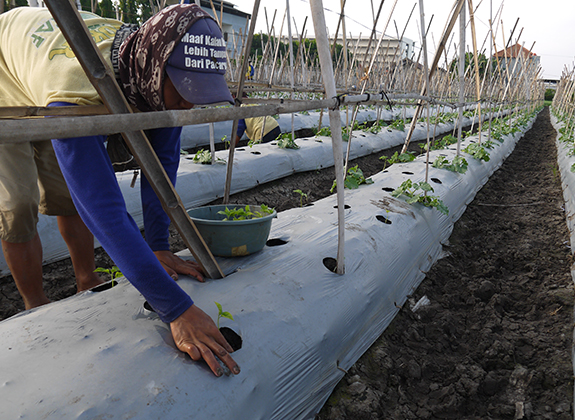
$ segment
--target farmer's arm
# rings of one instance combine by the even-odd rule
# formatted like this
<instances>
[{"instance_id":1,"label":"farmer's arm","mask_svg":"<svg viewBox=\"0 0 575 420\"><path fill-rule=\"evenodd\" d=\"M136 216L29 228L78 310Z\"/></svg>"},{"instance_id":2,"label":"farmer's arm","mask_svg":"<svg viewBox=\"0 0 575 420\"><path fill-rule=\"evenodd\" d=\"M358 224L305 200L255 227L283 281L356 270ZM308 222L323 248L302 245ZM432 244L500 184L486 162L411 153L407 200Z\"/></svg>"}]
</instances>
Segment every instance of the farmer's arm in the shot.
<instances>
[{"instance_id":1,"label":"farmer's arm","mask_svg":"<svg viewBox=\"0 0 575 420\"><path fill-rule=\"evenodd\" d=\"M216 375L221 376L221 371L213 355L214 351L233 372L239 372L237 365L227 353L233 351L218 331L213 321L202 311L194 305L191 299L166 272L150 248L143 239L137 226L127 211L124 200L106 151L103 136L65 139L52 141L56 155L78 211L85 223L126 277L145 297L163 321L170 324L175 343L180 350L186 352L195 360L204 359Z\"/></svg>"},{"instance_id":2,"label":"farmer's arm","mask_svg":"<svg viewBox=\"0 0 575 420\"><path fill-rule=\"evenodd\" d=\"M245 119L241 119L239 120L238 121L238 126L236 134L235 144L237 145L238 143L241 139L246 130L246 124Z\"/></svg>"},{"instance_id":3,"label":"farmer's arm","mask_svg":"<svg viewBox=\"0 0 575 420\"><path fill-rule=\"evenodd\" d=\"M141 185L141 196L144 220L144 226L146 241L164 268L174 279L178 279L178 274L188 275L196 278L200 281L204 281L200 266L195 262L183 260L170 251L169 238L169 229L170 219L162 207L161 203L146 177L142 174ZM181 127L174 128L161 128L147 131L147 135L160 161L173 185L175 187L180 158L180 139Z\"/></svg>"}]
</instances>

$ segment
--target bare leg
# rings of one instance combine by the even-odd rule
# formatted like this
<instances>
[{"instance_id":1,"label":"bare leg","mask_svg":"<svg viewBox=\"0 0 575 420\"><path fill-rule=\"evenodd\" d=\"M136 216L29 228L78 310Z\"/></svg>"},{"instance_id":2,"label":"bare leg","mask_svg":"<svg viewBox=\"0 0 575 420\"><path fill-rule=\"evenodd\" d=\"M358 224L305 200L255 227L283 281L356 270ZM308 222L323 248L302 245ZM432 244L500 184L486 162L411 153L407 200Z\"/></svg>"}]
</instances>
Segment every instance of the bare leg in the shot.
<instances>
[{"instance_id":1,"label":"bare leg","mask_svg":"<svg viewBox=\"0 0 575 420\"><path fill-rule=\"evenodd\" d=\"M60 232L66 243L70 254L76 277L78 292L89 289L104 282L99 277L94 271L95 270L94 253L94 239L92 234L81 219L79 215L71 216L58 216L57 219Z\"/></svg>"},{"instance_id":2,"label":"bare leg","mask_svg":"<svg viewBox=\"0 0 575 420\"><path fill-rule=\"evenodd\" d=\"M2 240L2 247L5 259L15 281L17 287L24 301L25 308L29 309L49 303L51 302L46 296L43 289L42 268L42 245L38 234L31 241L22 243L15 243Z\"/></svg>"}]
</instances>

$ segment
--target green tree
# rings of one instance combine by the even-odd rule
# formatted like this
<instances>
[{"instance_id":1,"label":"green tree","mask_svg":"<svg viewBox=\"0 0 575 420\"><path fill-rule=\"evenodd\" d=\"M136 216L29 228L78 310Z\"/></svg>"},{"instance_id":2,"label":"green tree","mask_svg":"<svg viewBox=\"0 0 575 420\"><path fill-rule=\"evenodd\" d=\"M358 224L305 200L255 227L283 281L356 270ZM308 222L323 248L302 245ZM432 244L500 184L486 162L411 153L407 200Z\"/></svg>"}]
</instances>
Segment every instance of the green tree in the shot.
<instances>
[{"instance_id":1,"label":"green tree","mask_svg":"<svg viewBox=\"0 0 575 420\"><path fill-rule=\"evenodd\" d=\"M545 92L545 98L544 96L545 101L552 101L554 98L556 90L548 88Z\"/></svg>"},{"instance_id":2,"label":"green tree","mask_svg":"<svg viewBox=\"0 0 575 420\"><path fill-rule=\"evenodd\" d=\"M479 74L482 78L488 66L488 61L485 55L482 53L478 55ZM475 63L473 53L467 52L465 55L465 70L467 70L470 65L473 70L475 67ZM450 70L452 74L457 74L459 63L459 58L454 58L450 64Z\"/></svg>"},{"instance_id":3,"label":"green tree","mask_svg":"<svg viewBox=\"0 0 575 420\"><path fill-rule=\"evenodd\" d=\"M1 11L5 12L13 8L17 7L28 6L28 4L27 0L0 0L1 1L2 1L3 6L3 10Z\"/></svg>"},{"instance_id":4,"label":"green tree","mask_svg":"<svg viewBox=\"0 0 575 420\"><path fill-rule=\"evenodd\" d=\"M253 62L257 58L261 59L263 55L263 52L270 38L267 34L254 34L249 57ZM318 61L317 46L315 39L304 39L303 42L305 50L310 58L316 65ZM342 54L343 48L342 44L336 44L332 58L335 63ZM283 56L289 53L289 43L284 42L280 42L279 49L279 53ZM271 47L268 47L268 59L270 54L274 54L277 43L277 38L271 36ZM301 46L300 42L292 39L294 58L297 57ZM348 50L348 56L351 61L352 54Z\"/></svg>"}]
</instances>

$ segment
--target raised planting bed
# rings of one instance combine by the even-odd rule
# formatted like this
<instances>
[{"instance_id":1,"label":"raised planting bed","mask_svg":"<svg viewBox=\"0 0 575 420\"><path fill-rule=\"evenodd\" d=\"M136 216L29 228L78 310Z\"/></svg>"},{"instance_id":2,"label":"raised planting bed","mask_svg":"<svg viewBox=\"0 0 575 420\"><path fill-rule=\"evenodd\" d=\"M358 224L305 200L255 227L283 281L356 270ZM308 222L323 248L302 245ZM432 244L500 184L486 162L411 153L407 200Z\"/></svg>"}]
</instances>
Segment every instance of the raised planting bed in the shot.
<instances>
[{"instance_id":1,"label":"raised planting bed","mask_svg":"<svg viewBox=\"0 0 575 420\"><path fill-rule=\"evenodd\" d=\"M250 189L258 185L296 173L319 169L333 166L333 155L330 137L312 137L294 140L301 149L295 150L282 149L271 143L236 149L231 188L231 194ZM192 156L188 155L181 158L176 189L184 205L188 209L203 205L223 196L226 176L226 164L204 165L193 163ZM350 159L375 153L404 143L407 129L403 131L386 128L376 134L361 131L355 132L350 153ZM39 214L38 232L44 247L43 252L44 264L60 260L68 257L68 250L58 231L56 218ZM143 229L143 219L140 199L139 176L133 189L131 186L134 174L131 170L117 174L117 179L126 201L127 209L139 226ZM413 135L413 141L420 141L427 137L425 125L418 123ZM453 131L453 123L441 123L437 125L436 135ZM9 275L9 270L2 254L0 254L0 275ZM228 156L227 151L216 152L217 159L226 160ZM472 124L472 120L465 117L464 126Z\"/></svg>"},{"instance_id":2,"label":"raised planting bed","mask_svg":"<svg viewBox=\"0 0 575 420\"><path fill-rule=\"evenodd\" d=\"M415 183L424 180L425 164L421 157L407 164L395 164L372 178L373 183L346 192L346 273L340 276L330 271L337 246L335 195L318 201L314 205L281 212L273 224L268 247L248 257L218 259L227 278L200 283L183 277L178 283L193 297L198 305L216 319L218 312L216 301L234 316L234 321L223 319L224 325L233 328L244 341L233 357L242 367L241 375L215 378L205 364L193 362L174 348L168 327L144 307L144 298L124 279L118 286L103 292L86 292L0 322L0 381L3 385L4 402L0 407L0 418L77 418L118 417L175 419L184 417L234 419L246 414L253 419L299 419L314 417L344 373L382 333L437 259L456 221L484 183L510 153L532 120L522 130L504 137L489 150L489 161L477 160L466 154L468 169L464 174L429 167L429 176L437 197L450 209L447 215L419 204L408 205L403 197L394 198L390 193L408 179ZM456 153L452 148L430 152L432 160L441 155L452 161ZM478 140L472 136L464 141L463 148Z\"/></svg>"},{"instance_id":3,"label":"raised planting bed","mask_svg":"<svg viewBox=\"0 0 575 420\"><path fill-rule=\"evenodd\" d=\"M181 138L181 147L185 149L209 145L210 132L209 124L199 124L183 127ZM329 127L329 115L327 111L321 113L317 111L311 111L307 113L294 113L294 130L309 129L313 127L318 128L321 119L321 127ZM229 142L232 128L232 121L214 123L214 139L216 143L220 143L224 135ZM356 121L360 123L368 121L375 121L377 117L376 109L364 108L357 113ZM292 128L292 114L282 114L277 116L277 121L283 133L291 132ZM402 108L395 108L392 112L384 109L380 112L380 119L387 121L402 117L403 113ZM352 115L351 109L347 115L345 111L341 111L342 126L345 126L348 117L351 121ZM407 108L405 114L407 118L411 118L414 113L414 108Z\"/></svg>"},{"instance_id":4,"label":"raised planting bed","mask_svg":"<svg viewBox=\"0 0 575 420\"><path fill-rule=\"evenodd\" d=\"M571 250L575 250L575 172L572 171L575 169L575 157L573 154L573 142L569 142L561 141L562 137L559 131L566 125L559 121L555 116L551 115L551 122L558 132L556 139L558 164L561 177L561 182L565 204L566 220L570 235ZM572 347L573 356L572 358L574 373L575 371L575 341ZM575 271L572 266L571 274L575 282ZM565 133L568 138L573 136L573 132Z\"/></svg>"}]
</instances>

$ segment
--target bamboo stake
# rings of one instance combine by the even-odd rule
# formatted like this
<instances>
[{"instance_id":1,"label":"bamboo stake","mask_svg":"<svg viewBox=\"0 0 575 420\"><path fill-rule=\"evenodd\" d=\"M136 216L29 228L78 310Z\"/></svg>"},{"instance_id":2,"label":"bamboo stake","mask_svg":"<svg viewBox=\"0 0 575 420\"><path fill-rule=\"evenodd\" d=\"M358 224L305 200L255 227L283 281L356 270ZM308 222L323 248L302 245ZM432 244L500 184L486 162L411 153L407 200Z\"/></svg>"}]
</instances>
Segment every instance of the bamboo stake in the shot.
<instances>
[{"instance_id":1,"label":"bamboo stake","mask_svg":"<svg viewBox=\"0 0 575 420\"><path fill-rule=\"evenodd\" d=\"M363 57L362 62L360 69L361 73L365 73L365 65L367 57L371 44L371 43L376 31L376 26L379 19L380 13L385 0L381 0L376 17L373 24L373 28L366 48L365 53Z\"/></svg>"},{"instance_id":2,"label":"bamboo stake","mask_svg":"<svg viewBox=\"0 0 575 420\"><path fill-rule=\"evenodd\" d=\"M277 59L279 52L279 47L281 43L281 39L283 31L283 26L285 21L287 10L287 8L285 12L284 10L284 15L282 19L282 25L281 23L279 38L275 41L277 42L273 60L271 72L269 80L270 85L272 83L273 77L275 70Z\"/></svg>"},{"instance_id":3,"label":"bamboo stake","mask_svg":"<svg viewBox=\"0 0 575 420\"><path fill-rule=\"evenodd\" d=\"M335 49L336 44L340 26L342 25L342 20L344 19L344 15L343 12L346 1L347 0L341 0L341 8L342 12L340 13L340 17L337 24L335 33L333 38L333 42L331 48L331 55L333 56ZM342 31L343 36L345 36L345 28L343 28Z\"/></svg>"},{"instance_id":4,"label":"bamboo stake","mask_svg":"<svg viewBox=\"0 0 575 420\"><path fill-rule=\"evenodd\" d=\"M266 20L266 24L268 31L268 39L262 54L262 63L261 68L258 69L257 80L263 80L262 73L264 68L264 64L266 60L270 50L270 48L273 48L273 42L272 33L274 29L275 18L277 10L274 13L272 20L271 28L268 26L267 13L266 9L264 8Z\"/></svg>"},{"instance_id":5,"label":"bamboo stake","mask_svg":"<svg viewBox=\"0 0 575 420\"><path fill-rule=\"evenodd\" d=\"M244 53L242 57L242 62L238 86L236 93L236 100L242 97L243 87L245 80L245 75L247 68L249 52L251 48L251 45L259 8L260 0L255 0L251 20L249 33L244 48ZM230 145L228 161L226 167L226 180L224 190L223 204L228 204L231 186L233 162L235 147L235 139L239 120L235 118L232 127L232 131L230 137ZM237 100L234 107L239 107L241 103Z\"/></svg>"},{"instance_id":6,"label":"bamboo stake","mask_svg":"<svg viewBox=\"0 0 575 420\"><path fill-rule=\"evenodd\" d=\"M339 109L335 108L329 110L336 178L337 190L338 220L338 238L337 265L336 272L339 274L344 274L345 269L344 262L345 227L344 208L344 176L342 154L341 122ZM324 18L322 0L310 0L311 9L319 55L322 74L327 96L332 98L337 95L329 49L329 43L326 31L325 16Z\"/></svg>"},{"instance_id":7,"label":"bamboo stake","mask_svg":"<svg viewBox=\"0 0 575 420\"><path fill-rule=\"evenodd\" d=\"M473 52L475 68L476 95L479 102L477 103L478 119L478 143L481 144L482 121L481 112L481 91L479 73L479 67L477 45L475 24L473 8L472 0L468 0L468 4L470 12L471 32L472 36Z\"/></svg>"},{"instance_id":8,"label":"bamboo stake","mask_svg":"<svg viewBox=\"0 0 575 420\"><path fill-rule=\"evenodd\" d=\"M294 88L294 67L293 63L294 59L293 54L293 47L291 27L291 18L290 13L289 0L286 0L286 9L288 25L289 52L290 66L291 71L290 72L290 85L292 89ZM291 138L295 141L294 126L294 115L292 112L291 117ZM292 90L291 99L294 100L294 94Z\"/></svg>"},{"instance_id":9,"label":"bamboo stake","mask_svg":"<svg viewBox=\"0 0 575 420\"><path fill-rule=\"evenodd\" d=\"M457 143L456 152L457 156L460 156L460 152L462 135L463 113L465 96L465 59L466 55L465 44L465 3L460 12L460 41L459 66L459 109L457 133Z\"/></svg>"},{"instance_id":10,"label":"bamboo stake","mask_svg":"<svg viewBox=\"0 0 575 420\"><path fill-rule=\"evenodd\" d=\"M388 89L391 89L391 83L395 78L396 73L397 69L403 67L397 65L397 54L404 36L405 32L410 21L414 11L417 4L414 4L413 8L412 8L407 20L405 24L402 32L400 37L396 27L396 32L398 39L398 47L397 47L392 60L395 64L396 63L393 74L390 81L390 85L389 85ZM402 55L402 53L399 54ZM401 62L401 57L400 60Z\"/></svg>"},{"instance_id":11,"label":"bamboo stake","mask_svg":"<svg viewBox=\"0 0 575 420\"><path fill-rule=\"evenodd\" d=\"M463 6L465 0L456 0L451 17L447 24L432 63L430 67L430 77L432 77L434 73L446 43L447 39L451 33L461 9ZM419 116L421 109L421 102L418 102L408 134L407 134L405 143L402 149L403 154L406 150L412 135L415 128L415 124ZM427 88L426 86L421 91L422 96L426 94Z\"/></svg>"},{"instance_id":12,"label":"bamboo stake","mask_svg":"<svg viewBox=\"0 0 575 420\"><path fill-rule=\"evenodd\" d=\"M428 69L427 50L427 46L425 24L425 18L423 0L419 0L420 15L420 19L422 35L422 43L424 62L425 84L427 86L429 86L429 74ZM428 182L429 170L430 141L429 124L429 102L426 102L426 114L427 133L426 142L427 148L426 157L426 161L425 182ZM427 191L424 192L427 194Z\"/></svg>"},{"instance_id":13,"label":"bamboo stake","mask_svg":"<svg viewBox=\"0 0 575 420\"><path fill-rule=\"evenodd\" d=\"M382 41L385 35L386 30L394 11L398 0L395 0L381 35L375 50L372 55L370 62L370 65L363 78L363 82L361 91L362 95L365 91L366 85L374 63L377 57L377 53L379 50ZM344 168L344 174L346 174L348 168L350 151L352 140L351 130L349 130L349 135L347 147L346 158ZM358 106L355 105L352 118L351 124L352 128L355 122L358 110ZM374 28L375 31L375 25Z\"/></svg>"}]
</instances>

